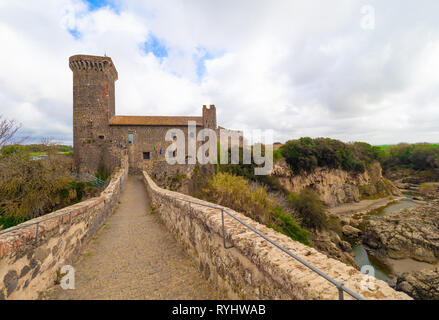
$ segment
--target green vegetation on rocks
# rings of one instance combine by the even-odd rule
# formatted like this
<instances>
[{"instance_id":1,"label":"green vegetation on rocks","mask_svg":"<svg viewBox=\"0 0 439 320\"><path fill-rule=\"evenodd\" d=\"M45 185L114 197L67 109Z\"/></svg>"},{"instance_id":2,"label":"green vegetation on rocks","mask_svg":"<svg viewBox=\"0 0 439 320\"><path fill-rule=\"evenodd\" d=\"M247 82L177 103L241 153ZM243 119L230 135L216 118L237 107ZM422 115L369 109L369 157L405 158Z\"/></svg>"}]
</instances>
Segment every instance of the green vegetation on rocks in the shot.
<instances>
[{"instance_id":1,"label":"green vegetation on rocks","mask_svg":"<svg viewBox=\"0 0 439 320\"><path fill-rule=\"evenodd\" d=\"M310 246L310 241L308 240L309 232L301 228L291 215L285 212L283 208L276 203L267 193L266 188L250 184L249 181L242 177L228 173L220 172L208 180L207 184L200 194L203 199L228 207L241 213L286 235L292 239Z\"/></svg>"}]
</instances>

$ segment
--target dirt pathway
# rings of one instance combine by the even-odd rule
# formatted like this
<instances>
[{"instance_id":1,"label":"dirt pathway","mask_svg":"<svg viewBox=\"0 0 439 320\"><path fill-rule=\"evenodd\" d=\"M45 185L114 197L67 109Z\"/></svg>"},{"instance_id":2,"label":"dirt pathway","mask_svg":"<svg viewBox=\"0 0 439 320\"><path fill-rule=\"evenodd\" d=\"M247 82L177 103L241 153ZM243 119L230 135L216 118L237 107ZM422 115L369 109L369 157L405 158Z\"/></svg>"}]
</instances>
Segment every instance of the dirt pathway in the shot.
<instances>
[{"instance_id":1,"label":"dirt pathway","mask_svg":"<svg viewBox=\"0 0 439 320\"><path fill-rule=\"evenodd\" d=\"M65 291L58 285L49 289L42 299L195 299L218 299L217 292L211 289L206 281L201 278L197 268L189 256L185 253L183 248L169 233L156 214L151 213L145 189L140 177L130 176L121 195L121 202L114 215L110 216L104 226L90 242L74 265L76 276L76 289Z\"/></svg>"}]
</instances>

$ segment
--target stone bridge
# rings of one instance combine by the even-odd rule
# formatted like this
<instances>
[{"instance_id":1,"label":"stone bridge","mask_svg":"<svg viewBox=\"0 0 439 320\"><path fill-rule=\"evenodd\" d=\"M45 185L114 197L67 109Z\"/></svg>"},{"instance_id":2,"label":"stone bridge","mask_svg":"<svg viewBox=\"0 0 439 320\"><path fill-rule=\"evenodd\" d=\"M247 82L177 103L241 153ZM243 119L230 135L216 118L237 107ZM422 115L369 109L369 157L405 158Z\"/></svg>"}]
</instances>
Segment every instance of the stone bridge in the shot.
<instances>
[{"instance_id":1,"label":"stone bridge","mask_svg":"<svg viewBox=\"0 0 439 320\"><path fill-rule=\"evenodd\" d=\"M221 214L218 210L187 203L176 199L203 201L157 187L145 172L140 176L128 176L128 162L125 156L121 168L114 173L108 186L101 196L27 222L15 231L0 235L0 299L239 299L338 299L338 291L334 286L229 217L224 218L228 249L223 247ZM307 261L367 299L410 299L407 295L393 290L384 282L362 274L358 271L251 220L240 213L227 209L232 213L300 257ZM59 286L60 270L63 265L72 265L75 270L75 290L64 290ZM36 231L36 222L38 222L38 237Z\"/></svg>"}]
</instances>

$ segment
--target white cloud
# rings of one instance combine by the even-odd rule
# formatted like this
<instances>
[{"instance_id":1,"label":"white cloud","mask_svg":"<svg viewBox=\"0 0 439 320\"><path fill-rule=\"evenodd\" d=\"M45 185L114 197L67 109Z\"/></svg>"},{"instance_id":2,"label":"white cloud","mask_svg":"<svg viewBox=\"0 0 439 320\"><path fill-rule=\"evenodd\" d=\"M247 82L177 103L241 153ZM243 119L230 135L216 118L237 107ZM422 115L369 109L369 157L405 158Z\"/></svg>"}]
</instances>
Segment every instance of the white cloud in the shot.
<instances>
[{"instance_id":1,"label":"white cloud","mask_svg":"<svg viewBox=\"0 0 439 320\"><path fill-rule=\"evenodd\" d=\"M439 35L436 16L439 6L437 1L365 1L358 0L316 1L158 1L114 1L118 12L108 7L90 11L84 1L76 0L25 2L2 0L0 4L0 40L4 45L0 53L0 113L23 123L23 131L37 139L49 135L58 140L72 141L72 76L68 66L68 57L79 53L111 56L119 72L119 80L116 85L116 106L118 114L179 115L200 114L202 104L216 104L220 125L237 129L274 129L276 141L307 136L329 136L347 141L360 140L378 144L405 141L439 141L438 131ZM376 30L366 31L361 28L361 7L366 4L374 6L376 14ZM167 56L160 58L141 50L151 34L167 49ZM199 69L204 60L205 69L200 80ZM68 31L75 29L78 39Z\"/></svg>"}]
</instances>

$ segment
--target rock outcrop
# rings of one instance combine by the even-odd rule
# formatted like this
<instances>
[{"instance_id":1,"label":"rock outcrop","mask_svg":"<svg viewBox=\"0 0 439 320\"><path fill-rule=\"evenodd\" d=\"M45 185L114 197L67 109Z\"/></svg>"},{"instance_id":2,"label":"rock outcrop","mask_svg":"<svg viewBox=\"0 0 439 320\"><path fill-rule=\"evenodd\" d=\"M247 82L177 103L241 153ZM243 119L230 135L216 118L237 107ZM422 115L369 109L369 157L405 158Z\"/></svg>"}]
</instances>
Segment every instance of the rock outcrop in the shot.
<instances>
[{"instance_id":1,"label":"rock outcrop","mask_svg":"<svg viewBox=\"0 0 439 320\"><path fill-rule=\"evenodd\" d=\"M348 238L351 239L357 239L361 236L362 232L362 231L352 226L348 225L344 225L342 229L343 235Z\"/></svg>"},{"instance_id":2,"label":"rock outcrop","mask_svg":"<svg viewBox=\"0 0 439 320\"><path fill-rule=\"evenodd\" d=\"M431 270L425 270L412 272L403 274L398 277L396 287L397 290L402 291L406 293L415 299L420 300L439 300L439 268Z\"/></svg>"},{"instance_id":3,"label":"rock outcrop","mask_svg":"<svg viewBox=\"0 0 439 320\"><path fill-rule=\"evenodd\" d=\"M353 267L357 268L357 265L352 255L351 256L352 249L351 245L347 242L342 240L335 232L331 231L323 231L316 233L312 234L311 240L315 249L321 252L329 257L333 258Z\"/></svg>"},{"instance_id":4,"label":"rock outcrop","mask_svg":"<svg viewBox=\"0 0 439 320\"><path fill-rule=\"evenodd\" d=\"M410 258L420 261L432 263L436 262L439 258L439 203L433 202L426 205L395 213L385 216L378 220L367 220L363 242L372 248L382 252L390 257L395 259Z\"/></svg>"},{"instance_id":5,"label":"rock outcrop","mask_svg":"<svg viewBox=\"0 0 439 320\"><path fill-rule=\"evenodd\" d=\"M377 162L368 167L365 172L361 174L353 173L338 169L318 168L311 173L295 174L291 170L283 158L275 164L273 169L271 175L279 179L280 183L290 192L299 192L306 187L310 187L319 195L321 199L327 206L332 207L345 203L360 201L362 197L385 197L391 195L400 195L399 190L389 181L382 177L382 169L379 163Z\"/></svg>"}]
</instances>

